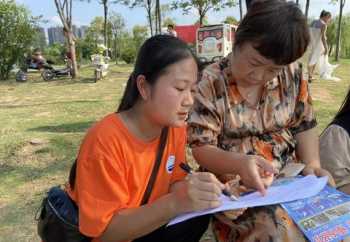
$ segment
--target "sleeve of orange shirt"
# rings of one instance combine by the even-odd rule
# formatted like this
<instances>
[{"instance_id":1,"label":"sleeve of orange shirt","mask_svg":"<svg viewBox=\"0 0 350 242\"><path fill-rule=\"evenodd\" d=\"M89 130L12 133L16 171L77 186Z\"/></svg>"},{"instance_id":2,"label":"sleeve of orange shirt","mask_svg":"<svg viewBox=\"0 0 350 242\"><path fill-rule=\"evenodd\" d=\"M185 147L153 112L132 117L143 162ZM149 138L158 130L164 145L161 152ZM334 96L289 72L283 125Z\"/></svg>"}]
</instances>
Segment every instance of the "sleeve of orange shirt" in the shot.
<instances>
[{"instance_id":1,"label":"sleeve of orange shirt","mask_svg":"<svg viewBox=\"0 0 350 242\"><path fill-rule=\"evenodd\" d=\"M79 154L79 160L77 168L77 178L75 188L76 193L79 204L79 229L84 234L93 237L97 237L101 235L109 223L113 215L119 210L127 207L127 203L129 200L129 194L127 180L125 176L126 172L125 162L121 162L121 155L116 154L116 151L110 152L114 149L108 142L99 140L97 136L91 135L85 139Z\"/></svg>"},{"instance_id":2,"label":"sleeve of orange shirt","mask_svg":"<svg viewBox=\"0 0 350 242\"><path fill-rule=\"evenodd\" d=\"M187 129L186 127L182 127L181 130L183 132L178 132L179 136L174 140L179 140L179 143L177 144L175 157L176 157L174 169L171 179L171 184L183 179L186 175L186 173L180 168L179 164L183 162L186 162L186 154L187 134Z\"/></svg>"}]
</instances>

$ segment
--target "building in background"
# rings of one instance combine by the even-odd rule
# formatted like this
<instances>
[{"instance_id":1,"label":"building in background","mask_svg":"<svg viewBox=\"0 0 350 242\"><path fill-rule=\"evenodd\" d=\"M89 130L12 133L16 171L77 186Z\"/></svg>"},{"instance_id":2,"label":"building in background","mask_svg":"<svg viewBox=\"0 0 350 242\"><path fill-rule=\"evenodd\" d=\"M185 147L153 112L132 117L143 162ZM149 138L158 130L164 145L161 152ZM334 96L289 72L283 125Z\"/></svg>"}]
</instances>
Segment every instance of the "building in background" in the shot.
<instances>
[{"instance_id":1,"label":"building in background","mask_svg":"<svg viewBox=\"0 0 350 242\"><path fill-rule=\"evenodd\" d=\"M49 45L53 44L54 43L59 43L64 44L65 42L65 40L63 32L63 27L52 27L48 28L48 35ZM73 25L73 32L76 38L84 38L88 27L86 26L76 27L78 26Z\"/></svg>"},{"instance_id":2,"label":"building in background","mask_svg":"<svg viewBox=\"0 0 350 242\"><path fill-rule=\"evenodd\" d=\"M48 35L49 45L51 45L55 43L59 43L63 44L65 41L65 39L63 33L63 28L61 27L51 27L49 28L48 29Z\"/></svg>"},{"instance_id":3,"label":"building in background","mask_svg":"<svg viewBox=\"0 0 350 242\"><path fill-rule=\"evenodd\" d=\"M36 41L35 41L37 45L37 47L40 47L42 49L47 46L47 40L45 32L45 29L42 27L37 27L36 30L37 34L36 37Z\"/></svg>"}]
</instances>

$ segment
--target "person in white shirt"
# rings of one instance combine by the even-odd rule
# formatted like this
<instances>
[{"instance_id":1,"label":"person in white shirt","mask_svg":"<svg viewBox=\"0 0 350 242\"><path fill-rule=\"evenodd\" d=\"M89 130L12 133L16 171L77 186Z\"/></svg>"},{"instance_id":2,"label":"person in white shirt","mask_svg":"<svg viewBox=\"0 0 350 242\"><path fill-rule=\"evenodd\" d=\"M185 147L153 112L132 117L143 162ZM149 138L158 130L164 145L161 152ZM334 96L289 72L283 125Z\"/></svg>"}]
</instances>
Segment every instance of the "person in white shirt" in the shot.
<instances>
[{"instance_id":1,"label":"person in white shirt","mask_svg":"<svg viewBox=\"0 0 350 242\"><path fill-rule=\"evenodd\" d=\"M311 39L310 44L310 54L308 62L308 69L309 81L310 83L313 79L313 73L316 65L320 59L322 55L327 56L328 54L328 47L326 39L328 38L326 36L327 26L330 22L332 17L330 12L323 10L320 15L319 19L312 22L310 26L310 35Z\"/></svg>"},{"instance_id":2,"label":"person in white shirt","mask_svg":"<svg viewBox=\"0 0 350 242\"><path fill-rule=\"evenodd\" d=\"M322 132L320 139L320 151L321 165L331 173L335 179L336 185L339 190L344 192L350 194L350 88L348 93L339 111L333 120L326 129Z\"/></svg>"}]
</instances>

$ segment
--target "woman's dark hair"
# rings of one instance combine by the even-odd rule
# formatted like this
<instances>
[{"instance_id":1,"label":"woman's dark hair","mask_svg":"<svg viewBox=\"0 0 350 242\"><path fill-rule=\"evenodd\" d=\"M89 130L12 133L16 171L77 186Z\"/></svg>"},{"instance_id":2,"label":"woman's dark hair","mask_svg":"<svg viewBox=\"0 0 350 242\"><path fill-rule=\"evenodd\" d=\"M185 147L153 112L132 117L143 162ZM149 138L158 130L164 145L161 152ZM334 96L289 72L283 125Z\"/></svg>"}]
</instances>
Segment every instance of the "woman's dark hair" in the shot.
<instances>
[{"instance_id":1,"label":"woman's dark hair","mask_svg":"<svg viewBox=\"0 0 350 242\"><path fill-rule=\"evenodd\" d=\"M134 69L129 78L122 98L118 108L118 112L127 110L134 106L140 95L136 83L136 78L140 75L144 75L146 80L150 85L154 84L159 76L165 72L167 67L186 58L193 58L198 65L197 59L185 42L175 37L168 35L157 35L148 39L141 47L137 57Z\"/></svg>"},{"instance_id":2,"label":"woman's dark hair","mask_svg":"<svg viewBox=\"0 0 350 242\"><path fill-rule=\"evenodd\" d=\"M298 6L298 5L293 2L288 2L281 0L260 0L258 1L253 1L247 13L239 25L235 37L235 41L234 48L239 47L246 43L252 43L254 48L264 57L274 61L275 64L280 65L285 65L293 62L302 56L305 52L310 41L310 37L306 18Z\"/></svg>"},{"instance_id":3,"label":"woman's dark hair","mask_svg":"<svg viewBox=\"0 0 350 242\"><path fill-rule=\"evenodd\" d=\"M331 13L327 11L323 10L322 10L320 14L320 18L326 17L327 16L331 16Z\"/></svg>"},{"instance_id":4,"label":"woman's dark hair","mask_svg":"<svg viewBox=\"0 0 350 242\"><path fill-rule=\"evenodd\" d=\"M124 111L130 109L136 102L139 97L139 92L136 83L136 79L138 75L144 75L148 83L152 85L156 82L157 78L166 71L166 68L170 65L185 59L188 58L193 58L198 65L197 59L188 47L186 43L175 37L168 35L157 35L150 38L142 45L138 54L134 69L130 76L125 90L120 104L118 108L118 112ZM74 189L76 176L77 162L76 159L70 170L69 179L69 184L72 190Z\"/></svg>"},{"instance_id":5,"label":"woman's dark hair","mask_svg":"<svg viewBox=\"0 0 350 242\"><path fill-rule=\"evenodd\" d=\"M344 115L346 114L350 114L350 88L338 112L334 118L332 122L336 121L338 119Z\"/></svg>"}]
</instances>

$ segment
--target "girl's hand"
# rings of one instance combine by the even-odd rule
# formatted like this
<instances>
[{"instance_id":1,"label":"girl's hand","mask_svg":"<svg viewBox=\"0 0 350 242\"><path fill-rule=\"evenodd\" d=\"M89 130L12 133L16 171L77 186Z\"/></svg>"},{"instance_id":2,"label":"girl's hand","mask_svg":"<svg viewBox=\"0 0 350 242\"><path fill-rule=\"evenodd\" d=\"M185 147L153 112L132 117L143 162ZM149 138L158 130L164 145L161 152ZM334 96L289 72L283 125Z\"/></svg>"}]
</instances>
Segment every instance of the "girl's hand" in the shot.
<instances>
[{"instance_id":1,"label":"girl's hand","mask_svg":"<svg viewBox=\"0 0 350 242\"><path fill-rule=\"evenodd\" d=\"M220 197L222 190L225 186L211 173L207 172L194 172L193 174L189 174L184 181L180 182L182 184L175 184L174 189L171 190L175 197L175 205L177 213L183 213L187 212L203 210L217 207L221 205Z\"/></svg>"}]
</instances>

